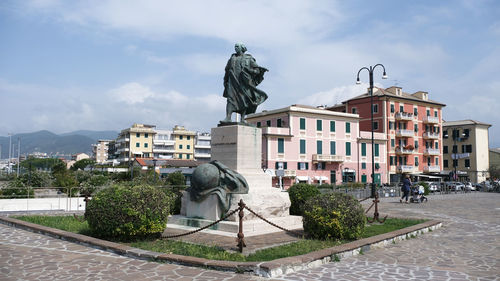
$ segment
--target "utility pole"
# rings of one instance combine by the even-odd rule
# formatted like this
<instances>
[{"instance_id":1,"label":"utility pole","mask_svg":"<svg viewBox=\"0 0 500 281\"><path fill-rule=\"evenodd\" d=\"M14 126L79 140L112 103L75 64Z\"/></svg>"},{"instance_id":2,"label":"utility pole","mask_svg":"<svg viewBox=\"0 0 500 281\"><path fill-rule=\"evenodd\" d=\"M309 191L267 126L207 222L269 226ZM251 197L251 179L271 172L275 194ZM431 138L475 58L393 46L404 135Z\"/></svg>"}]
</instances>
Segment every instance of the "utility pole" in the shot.
<instances>
[{"instance_id":1,"label":"utility pole","mask_svg":"<svg viewBox=\"0 0 500 281\"><path fill-rule=\"evenodd\" d=\"M8 168L8 174L12 173L11 172L11 158L12 154L11 156L12 150L12 143L11 139L12 135L13 134L9 133L9 151Z\"/></svg>"},{"instance_id":2,"label":"utility pole","mask_svg":"<svg viewBox=\"0 0 500 281\"><path fill-rule=\"evenodd\" d=\"M19 137L18 138L18 154L17 169L17 177L19 177L20 171L20 149L21 141Z\"/></svg>"}]
</instances>

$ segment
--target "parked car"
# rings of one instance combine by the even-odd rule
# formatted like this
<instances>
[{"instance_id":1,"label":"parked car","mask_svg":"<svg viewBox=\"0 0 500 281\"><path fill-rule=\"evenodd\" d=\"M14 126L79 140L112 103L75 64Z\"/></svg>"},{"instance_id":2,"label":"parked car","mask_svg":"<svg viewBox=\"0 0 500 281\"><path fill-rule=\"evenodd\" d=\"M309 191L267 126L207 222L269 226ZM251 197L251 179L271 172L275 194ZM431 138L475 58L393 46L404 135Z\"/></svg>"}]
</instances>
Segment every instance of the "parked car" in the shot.
<instances>
[{"instance_id":1,"label":"parked car","mask_svg":"<svg viewBox=\"0 0 500 281\"><path fill-rule=\"evenodd\" d=\"M433 182L428 182L429 187L429 191L432 192L436 192L440 190L440 186L439 183Z\"/></svg>"},{"instance_id":2,"label":"parked car","mask_svg":"<svg viewBox=\"0 0 500 281\"><path fill-rule=\"evenodd\" d=\"M457 182L446 182L446 187L447 187L449 191L461 191L465 189L465 185L463 183Z\"/></svg>"},{"instance_id":3,"label":"parked car","mask_svg":"<svg viewBox=\"0 0 500 281\"><path fill-rule=\"evenodd\" d=\"M466 182L468 183L465 183L465 190L468 191L476 191L476 189L474 185L470 182Z\"/></svg>"}]
</instances>

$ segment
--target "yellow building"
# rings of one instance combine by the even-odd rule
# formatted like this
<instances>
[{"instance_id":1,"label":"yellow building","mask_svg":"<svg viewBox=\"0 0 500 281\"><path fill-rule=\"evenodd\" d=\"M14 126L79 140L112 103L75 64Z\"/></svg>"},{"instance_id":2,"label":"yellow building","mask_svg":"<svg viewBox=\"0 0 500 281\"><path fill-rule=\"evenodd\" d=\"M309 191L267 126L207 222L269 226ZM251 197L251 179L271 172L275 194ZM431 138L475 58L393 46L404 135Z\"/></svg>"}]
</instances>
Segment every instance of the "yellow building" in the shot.
<instances>
[{"instance_id":1,"label":"yellow building","mask_svg":"<svg viewBox=\"0 0 500 281\"><path fill-rule=\"evenodd\" d=\"M473 120L463 120L459 121L448 121L443 123L443 173L456 174L456 179L462 181L468 180L475 183L479 183L489 178L489 137L488 130L491 125Z\"/></svg>"},{"instance_id":2,"label":"yellow building","mask_svg":"<svg viewBox=\"0 0 500 281\"><path fill-rule=\"evenodd\" d=\"M153 156L153 138L156 133L154 125L137 124L133 124L132 127L122 130L119 135L115 142L116 152L117 156L119 162L127 162L137 157L145 158Z\"/></svg>"},{"instance_id":3,"label":"yellow building","mask_svg":"<svg viewBox=\"0 0 500 281\"><path fill-rule=\"evenodd\" d=\"M176 125L173 130L172 134L174 138L175 142L175 146L174 159L194 159L194 150L195 138L196 134L195 132L186 130L183 126L178 126Z\"/></svg>"}]
</instances>

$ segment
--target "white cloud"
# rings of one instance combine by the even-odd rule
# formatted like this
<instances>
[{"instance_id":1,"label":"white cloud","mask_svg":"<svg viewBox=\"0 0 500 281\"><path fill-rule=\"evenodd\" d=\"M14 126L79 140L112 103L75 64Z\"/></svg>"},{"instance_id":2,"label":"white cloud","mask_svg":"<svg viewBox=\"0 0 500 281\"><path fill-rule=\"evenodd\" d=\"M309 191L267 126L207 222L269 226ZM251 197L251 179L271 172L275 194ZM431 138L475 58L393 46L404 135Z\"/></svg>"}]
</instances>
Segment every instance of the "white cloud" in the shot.
<instances>
[{"instance_id":1,"label":"white cloud","mask_svg":"<svg viewBox=\"0 0 500 281\"><path fill-rule=\"evenodd\" d=\"M119 101L124 102L128 104L144 103L145 99L156 96L149 88L142 85L136 82L131 82L109 91L109 95L113 98Z\"/></svg>"}]
</instances>

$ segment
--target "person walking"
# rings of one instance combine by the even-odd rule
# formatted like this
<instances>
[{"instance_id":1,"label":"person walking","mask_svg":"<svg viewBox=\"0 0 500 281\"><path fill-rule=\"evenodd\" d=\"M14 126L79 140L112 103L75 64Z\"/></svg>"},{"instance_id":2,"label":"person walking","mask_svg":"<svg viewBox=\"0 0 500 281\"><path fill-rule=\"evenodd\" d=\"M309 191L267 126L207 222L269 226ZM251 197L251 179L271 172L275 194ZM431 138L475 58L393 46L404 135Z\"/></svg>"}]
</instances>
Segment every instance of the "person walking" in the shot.
<instances>
[{"instance_id":1,"label":"person walking","mask_svg":"<svg viewBox=\"0 0 500 281\"><path fill-rule=\"evenodd\" d=\"M400 203L404 202L403 201L403 198L405 198L405 203L408 203L408 199L410 191L411 186L411 182L410 177L407 173L403 181L403 185L401 189L401 190L403 193L402 198L401 196Z\"/></svg>"}]
</instances>

